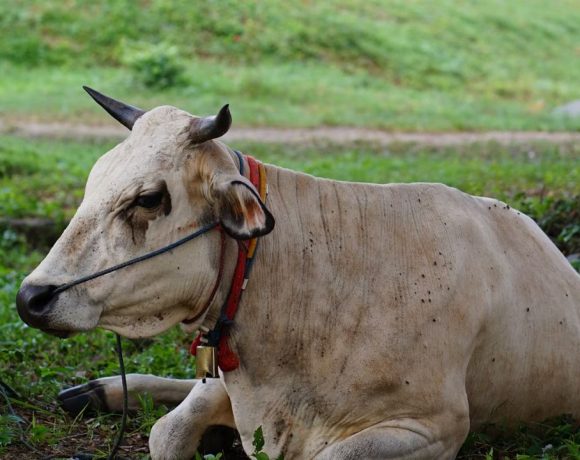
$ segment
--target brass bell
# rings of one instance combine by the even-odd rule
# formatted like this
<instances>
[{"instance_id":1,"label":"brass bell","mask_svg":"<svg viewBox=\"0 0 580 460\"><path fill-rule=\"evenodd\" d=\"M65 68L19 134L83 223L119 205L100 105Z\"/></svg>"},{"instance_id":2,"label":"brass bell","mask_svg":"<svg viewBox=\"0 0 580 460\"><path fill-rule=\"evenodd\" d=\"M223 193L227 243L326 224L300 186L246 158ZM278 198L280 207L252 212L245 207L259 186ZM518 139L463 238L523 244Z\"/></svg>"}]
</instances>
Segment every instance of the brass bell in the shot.
<instances>
[{"instance_id":1,"label":"brass bell","mask_svg":"<svg viewBox=\"0 0 580 460\"><path fill-rule=\"evenodd\" d=\"M196 353L196 378L219 378L217 362L217 351L216 347L210 346L198 345Z\"/></svg>"}]
</instances>

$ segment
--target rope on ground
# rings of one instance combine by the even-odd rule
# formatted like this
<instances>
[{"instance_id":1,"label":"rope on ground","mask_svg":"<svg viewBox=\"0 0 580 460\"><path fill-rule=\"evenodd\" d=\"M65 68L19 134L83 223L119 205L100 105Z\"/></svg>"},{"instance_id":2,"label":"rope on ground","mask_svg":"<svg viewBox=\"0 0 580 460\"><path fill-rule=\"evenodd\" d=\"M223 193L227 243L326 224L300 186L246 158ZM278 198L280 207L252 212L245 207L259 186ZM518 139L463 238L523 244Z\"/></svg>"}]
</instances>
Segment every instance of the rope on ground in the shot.
<instances>
[{"instance_id":1,"label":"rope on ground","mask_svg":"<svg viewBox=\"0 0 580 460\"><path fill-rule=\"evenodd\" d=\"M126 379L126 375L122 351L122 346L120 334L116 334L116 349L118 357L123 390L123 410L121 422L118 433L117 439L108 457L108 460L114 460L119 449L125 432L128 412L128 392Z\"/></svg>"}]
</instances>

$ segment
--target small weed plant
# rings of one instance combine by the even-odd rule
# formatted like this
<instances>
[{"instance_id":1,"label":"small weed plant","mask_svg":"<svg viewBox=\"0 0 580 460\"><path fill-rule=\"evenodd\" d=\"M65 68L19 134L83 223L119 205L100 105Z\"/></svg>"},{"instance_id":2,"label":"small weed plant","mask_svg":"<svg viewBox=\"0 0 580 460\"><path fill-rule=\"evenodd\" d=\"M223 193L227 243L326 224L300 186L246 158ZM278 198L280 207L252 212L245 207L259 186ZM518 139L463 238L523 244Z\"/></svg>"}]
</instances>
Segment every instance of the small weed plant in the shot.
<instances>
[{"instance_id":1,"label":"small weed plant","mask_svg":"<svg viewBox=\"0 0 580 460\"><path fill-rule=\"evenodd\" d=\"M219 453L215 455L213 454L207 454L203 456L197 452L196 451L195 460L220 460L222 457L222 453Z\"/></svg>"},{"instance_id":2,"label":"small weed plant","mask_svg":"<svg viewBox=\"0 0 580 460\"><path fill-rule=\"evenodd\" d=\"M181 60L177 47L164 43L153 45L142 44L130 47L124 54L124 60L132 71L135 80L146 87L160 90L183 85L187 82L185 76L185 67L182 65Z\"/></svg>"},{"instance_id":3,"label":"small weed plant","mask_svg":"<svg viewBox=\"0 0 580 460\"><path fill-rule=\"evenodd\" d=\"M256 429L254 433L254 438L253 440L254 452L250 455L257 460L271 460L267 453L263 452L263 448L265 443L262 427L261 426ZM283 460L283 454L282 454L274 460Z\"/></svg>"}]
</instances>

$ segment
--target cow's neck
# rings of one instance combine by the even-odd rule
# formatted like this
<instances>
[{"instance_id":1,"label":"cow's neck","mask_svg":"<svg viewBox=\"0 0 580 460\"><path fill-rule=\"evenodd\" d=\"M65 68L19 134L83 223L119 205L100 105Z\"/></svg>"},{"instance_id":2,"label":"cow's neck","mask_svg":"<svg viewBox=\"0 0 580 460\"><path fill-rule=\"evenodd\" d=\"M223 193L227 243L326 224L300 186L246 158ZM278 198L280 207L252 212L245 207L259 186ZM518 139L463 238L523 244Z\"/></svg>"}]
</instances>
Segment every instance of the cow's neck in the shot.
<instances>
[{"instance_id":1,"label":"cow's neck","mask_svg":"<svg viewBox=\"0 0 580 460\"><path fill-rule=\"evenodd\" d=\"M269 192L266 204L276 219L276 225L272 233L260 238L258 250L252 273L240 304L231 330L229 344L241 359L241 369L245 369L256 378L261 378L259 369L265 361L276 359L287 368L295 371L309 367L316 359L312 352L320 349L323 331L328 329L320 319L327 315L334 299L327 299L321 304L320 299L312 299L311 295L318 280L325 283L332 279L337 268L336 261L352 242L342 241L340 228L342 195L346 195L348 201L357 200L339 190L353 185L317 178L266 164L266 170ZM227 237L225 266L221 286L203 321L203 328L212 329L219 317L220 309L228 294L235 267L238 248L234 240ZM342 206L353 208L352 203L346 202ZM325 271L325 276L319 277L321 269ZM329 290L336 290L336 286L329 286ZM348 259L340 263L349 264Z\"/></svg>"},{"instance_id":2,"label":"cow's neck","mask_svg":"<svg viewBox=\"0 0 580 460\"><path fill-rule=\"evenodd\" d=\"M260 245L252 274L235 320L236 325L231 334L231 346L238 352L243 368L261 367L264 362L276 359L285 366L292 365L302 366L300 362L290 363L291 360L309 360L307 356L298 356L300 347L307 349L317 345L320 338L317 334L318 325L310 322L308 318L315 309L308 298L316 278L316 271L323 268L314 263L319 255L327 255L330 247L324 242L328 239L338 244L333 235L336 229L327 229L327 234L321 234L319 226L320 212L334 213L341 207L338 203L335 209L320 209L319 193L333 187L333 181L322 180L311 176L268 165L266 169L269 191L267 205L276 219L276 225L272 233L260 238ZM328 265L327 270L332 271L333 267ZM257 377L256 370L250 372Z\"/></svg>"},{"instance_id":3,"label":"cow's neck","mask_svg":"<svg viewBox=\"0 0 580 460\"><path fill-rule=\"evenodd\" d=\"M235 263L231 263L233 250L227 250L226 235L223 229L219 228L221 235L219 271L210 299L201 333L193 342L191 350L192 354L197 355L198 347L202 345L217 348L218 364L223 371L230 371L236 369L239 365L239 360L237 356L230 348L228 338L231 325L234 321L239 304L250 276L258 243L258 237L245 241L238 241L236 245L236 251ZM239 170L256 188L262 200L266 202L267 187L266 177L263 166L253 158L244 155L236 151L230 151L232 158L238 165ZM222 279L225 270L226 260L231 272L226 275L226 280ZM227 252L230 257L225 257ZM217 305L222 305L218 310ZM210 323L214 323L210 329Z\"/></svg>"}]
</instances>

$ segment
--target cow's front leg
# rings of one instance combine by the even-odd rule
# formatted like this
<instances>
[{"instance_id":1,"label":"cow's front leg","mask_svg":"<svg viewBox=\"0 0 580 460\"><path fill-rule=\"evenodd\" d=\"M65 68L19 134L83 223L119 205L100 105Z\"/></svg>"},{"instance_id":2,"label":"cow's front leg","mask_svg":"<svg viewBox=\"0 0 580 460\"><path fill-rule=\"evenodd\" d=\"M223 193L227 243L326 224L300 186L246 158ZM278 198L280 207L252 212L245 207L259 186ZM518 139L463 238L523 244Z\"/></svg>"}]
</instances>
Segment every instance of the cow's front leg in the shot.
<instances>
[{"instance_id":1,"label":"cow's front leg","mask_svg":"<svg viewBox=\"0 0 580 460\"><path fill-rule=\"evenodd\" d=\"M149 441L150 453L153 460L171 460L190 459L194 456L204 432L211 426L220 425L235 428L234 420L230 400L221 381L217 379L208 379L197 383L182 403L172 411L158 420L151 430Z\"/></svg>"},{"instance_id":2,"label":"cow's front leg","mask_svg":"<svg viewBox=\"0 0 580 460\"><path fill-rule=\"evenodd\" d=\"M111 412L122 412L123 400L123 393L121 377L116 376L97 379L62 391L58 395L59 402L66 411L76 416L84 409ZM134 374L127 374L128 404L130 410L138 410L141 406L140 398L145 395L149 395L155 405L163 404L174 407L184 400L198 380L183 380L163 378L152 375Z\"/></svg>"}]
</instances>

